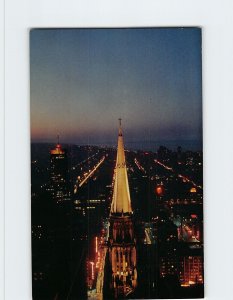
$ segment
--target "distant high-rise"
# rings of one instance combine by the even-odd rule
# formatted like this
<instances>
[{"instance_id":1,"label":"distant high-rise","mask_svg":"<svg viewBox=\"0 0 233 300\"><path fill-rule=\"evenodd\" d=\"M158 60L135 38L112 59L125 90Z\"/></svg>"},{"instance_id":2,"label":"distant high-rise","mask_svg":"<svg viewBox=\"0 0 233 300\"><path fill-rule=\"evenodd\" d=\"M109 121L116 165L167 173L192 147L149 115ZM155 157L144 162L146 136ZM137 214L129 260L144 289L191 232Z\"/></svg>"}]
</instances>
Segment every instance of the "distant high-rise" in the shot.
<instances>
[{"instance_id":1,"label":"distant high-rise","mask_svg":"<svg viewBox=\"0 0 233 300\"><path fill-rule=\"evenodd\" d=\"M110 224L109 233L108 250L110 266L112 276L110 284L110 288L114 294L114 298L121 298L132 293L135 289L137 285L136 252L136 244L134 234L134 229L132 216L133 214L131 203L128 180L125 155L122 130L121 125L121 119L120 122L118 140L117 158L114 175L114 187L110 215Z\"/></svg>"},{"instance_id":2,"label":"distant high-rise","mask_svg":"<svg viewBox=\"0 0 233 300\"><path fill-rule=\"evenodd\" d=\"M52 196L52 197L57 203L63 201L68 200L69 198L69 192L68 171L68 163L67 154L66 150L62 149L58 139L58 143L56 145L55 149L50 150L50 189Z\"/></svg>"},{"instance_id":3,"label":"distant high-rise","mask_svg":"<svg viewBox=\"0 0 233 300\"><path fill-rule=\"evenodd\" d=\"M199 284L203 284L203 257L199 256L186 256L182 258L180 270L180 279L181 285L187 287L187 286L191 286Z\"/></svg>"}]
</instances>

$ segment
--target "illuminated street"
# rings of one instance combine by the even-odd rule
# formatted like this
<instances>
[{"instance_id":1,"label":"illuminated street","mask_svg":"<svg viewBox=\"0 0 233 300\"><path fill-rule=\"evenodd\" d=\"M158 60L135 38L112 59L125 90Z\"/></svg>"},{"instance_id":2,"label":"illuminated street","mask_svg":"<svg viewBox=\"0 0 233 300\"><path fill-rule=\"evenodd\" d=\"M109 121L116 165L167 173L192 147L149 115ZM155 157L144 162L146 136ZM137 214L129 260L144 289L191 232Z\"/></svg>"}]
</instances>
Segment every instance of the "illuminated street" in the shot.
<instances>
[{"instance_id":1,"label":"illuminated street","mask_svg":"<svg viewBox=\"0 0 233 300\"><path fill-rule=\"evenodd\" d=\"M193 186L198 188L202 189L202 186L198 185L195 183L190 179L185 176L184 176L180 174L176 174L177 176L183 180L183 182L189 182L193 184ZM175 171L173 170L174 169L165 165L159 161L158 160L154 160L154 162L165 168L165 169L175 173Z\"/></svg>"},{"instance_id":2,"label":"illuminated street","mask_svg":"<svg viewBox=\"0 0 233 300\"><path fill-rule=\"evenodd\" d=\"M182 242L189 256L201 257L202 245L202 198L198 188L189 180L185 180L177 174L182 174L182 168L179 173L157 158L158 154L139 151L126 151L129 183L137 229L137 238L140 257L148 247L157 255L164 254L169 251L167 241L174 244L173 249L179 249ZM52 292L54 299L60 299L67 289L70 289L70 295L78 295L82 289L84 296L85 292L89 299L104 299L104 288L105 266L107 251L106 244L109 238L109 212L113 191L114 169L116 150L109 148L87 147L71 147L73 166L71 163L69 171L72 176L71 186L75 187L73 197L67 202L59 202L60 210L56 213L69 213L72 208L72 244L66 249L73 252L77 251L77 255L73 256L74 264L74 270L70 273L75 283L68 287L61 285ZM37 245L38 253L36 257L40 258L47 244L55 246L59 241L58 237L54 237L52 230L50 236L46 232L46 228L53 227L48 215L48 225L34 221L33 230L33 243ZM46 182L42 180L38 187L34 186L35 194L32 206L49 213L48 208L43 208L47 202L39 202L40 194L48 189ZM41 176L41 172L46 172L42 165L43 156L35 156L33 160L33 176ZM46 276L52 276L43 268L35 268L35 275L36 283L46 284ZM139 280L138 292L146 287L151 296L156 297L160 290L153 289L156 285L157 274L151 276L151 288L142 286ZM161 275L172 272L167 265L172 258L167 258L159 263ZM81 265L76 262L76 257L80 251L74 249L78 248L86 248ZM81 274L86 268L87 276L82 275L85 281L77 283L78 278L76 264ZM144 270L145 265L141 264L139 256L139 278L141 272L152 272L153 270ZM64 224L62 231L62 239L70 229ZM186 286L184 279L180 277L182 287ZM162 185L161 195L156 195ZM195 165L199 166L200 160L198 159ZM177 268L181 262L176 260ZM189 166L184 165L187 173ZM175 195L179 188L179 197ZM146 196L147 202L143 201ZM42 154L47 152L41 150ZM57 211L54 206L53 211ZM41 277L37 276L42 273Z\"/></svg>"},{"instance_id":3,"label":"illuminated street","mask_svg":"<svg viewBox=\"0 0 233 300\"><path fill-rule=\"evenodd\" d=\"M84 177L82 180L82 177L79 184L79 188L80 187L91 177L104 161L105 159L105 155L98 163L98 164L94 166L94 168L87 173L84 173Z\"/></svg>"},{"instance_id":4,"label":"illuminated street","mask_svg":"<svg viewBox=\"0 0 233 300\"><path fill-rule=\"evenodd\" d=\"M34 300L90 300L199 298L204 296L203 242L203 202L202 101L202 42L201 28L194 27L148 28L37 28L30 31L31 165L31 237L32 259L32 296Z\"/></svg>"}]
</instances>

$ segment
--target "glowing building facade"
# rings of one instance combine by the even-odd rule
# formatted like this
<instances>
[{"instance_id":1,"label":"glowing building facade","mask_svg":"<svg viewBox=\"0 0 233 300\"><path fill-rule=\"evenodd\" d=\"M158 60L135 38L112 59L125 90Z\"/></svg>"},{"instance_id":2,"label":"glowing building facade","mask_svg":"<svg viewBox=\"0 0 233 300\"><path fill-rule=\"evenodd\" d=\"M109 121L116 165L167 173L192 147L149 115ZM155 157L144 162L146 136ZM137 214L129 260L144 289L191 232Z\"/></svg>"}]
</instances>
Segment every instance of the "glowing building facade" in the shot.
<instances>
[{"instance_id":1,"label":"glowing building facade","mask_svg":"<svg viewBox=\"0 0 233 300\"><path fill-rule=\"evenodd\" d=\"M110 222L108 248L112 277L110 287L114 294L114 298L122 298L132 293L135 289L137 285L136 252L136 243L134 233L133 218L133 213L131 203L128 180L125 155L122 130L120 121L118 140L118 144L116 164L114 174L114 185L112 203L111 202Z\"/></svg>"},{"instance_id":2,"label":"glowing building facade","mask_svg":"<svg viewBox=\"0 0 233 300\"><path fill-rule=\"evenodd\" d=\"M181 286L191 286L199 284L203 284L204 280L203 279L203 258L200 256L190 256L186 257L183 257L181 264L180 278Z\"/></svg>"},{"instance_id":3,"label":"glowing building facade","mask_svg":"<svg viewBox=\"0 0 233 300\"><path fill-rule=\"evenodd\" d=\"M59 142L58 142L55 148L51 150L50 151L50 189L52 196L52 197L57 203L63 201L67 200L69 199L68 178L68 167L67 152L63 149L62 148Z\"/></svg>"}]
</instances>

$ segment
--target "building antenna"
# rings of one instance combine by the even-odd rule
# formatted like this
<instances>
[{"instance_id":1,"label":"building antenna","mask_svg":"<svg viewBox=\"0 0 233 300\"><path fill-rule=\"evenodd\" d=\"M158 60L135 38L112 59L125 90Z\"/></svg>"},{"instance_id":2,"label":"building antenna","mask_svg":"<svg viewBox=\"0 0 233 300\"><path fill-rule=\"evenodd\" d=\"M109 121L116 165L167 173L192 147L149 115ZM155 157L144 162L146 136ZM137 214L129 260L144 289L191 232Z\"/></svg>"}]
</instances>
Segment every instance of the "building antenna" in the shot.
<instances>
[{"instance_id":1,"label":"building antenna","mask_svg":"<svg viewBox=\"0 0 233 300\"><path fill-rule=\"evenodd\" d=\"M57 142L59 145L59 133L57 136Z\"/></svg>"},{"instance_id":2,"label":"building antenna","mask_svg":"<svg viewBox=\"0 0 233 300\"><path fill-rule=\"evenodd\" d=\"M119 124L121 127L121 123L122 119L121 118L117 119L119 120Z\"/></svg>"}]
</instances>

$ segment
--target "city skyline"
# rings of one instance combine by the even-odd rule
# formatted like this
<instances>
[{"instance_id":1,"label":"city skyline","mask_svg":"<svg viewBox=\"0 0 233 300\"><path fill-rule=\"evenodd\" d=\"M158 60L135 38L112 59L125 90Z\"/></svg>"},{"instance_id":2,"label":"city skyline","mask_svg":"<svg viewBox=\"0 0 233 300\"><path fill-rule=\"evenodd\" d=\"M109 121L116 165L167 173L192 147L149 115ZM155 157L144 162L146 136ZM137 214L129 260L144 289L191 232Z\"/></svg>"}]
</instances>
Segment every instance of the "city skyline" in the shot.
<instances>
[{"instance_id":1,"label":"city skyline","mask_svg":"<svg viewBox=\"0 0 233 300\"><path fill-rule=\"evenodd\" d=\"M80 144L115 144L115 127L119 116L123 118L128 145L142 143L165 141L191 141L195 141L201 150L202 138L201 65L201 30L197 28L145 28L143 29L40 29L32 30L30 39L31 49L30 53L31 75L31 134L32 142L55 142L57 134L60 134L62 142Z\"/></svg>"},{"instance_id":2,"label":"city skyline","mask_svg":"<svg viewBox=\"0 0 233 300\"><path fill-rule=\"evenodd\" d=\"M84 300L123 299L200 298L204 296L203 239L203 164L202 139L201 28L174 28L63 29L33 29L30 34L31 158L31 218L32 254L32 292L34 300L53 299L80 299Z\"/></svg>"},{"instance_id":3,"label":"city skyline","mask_svg":"<svg viewBox=\"0 0 233 300\"><path fill-rule=\"evenodd\" d=\"M33 297L38 300L42 300L45 295L59 299L121 299L123 295L127 298L148 299L175 298L202 298L204 293L203 254L203 211L202 152L181 151L180 147L174 152L162 146L158 152L124 151L123 132L120 124L118 132L117 152L105 147L72 145L70 149L66 149L59 143L52 150L48 144L32 144L32 254L32 269Z\"/></svg>"}]
</instances>

